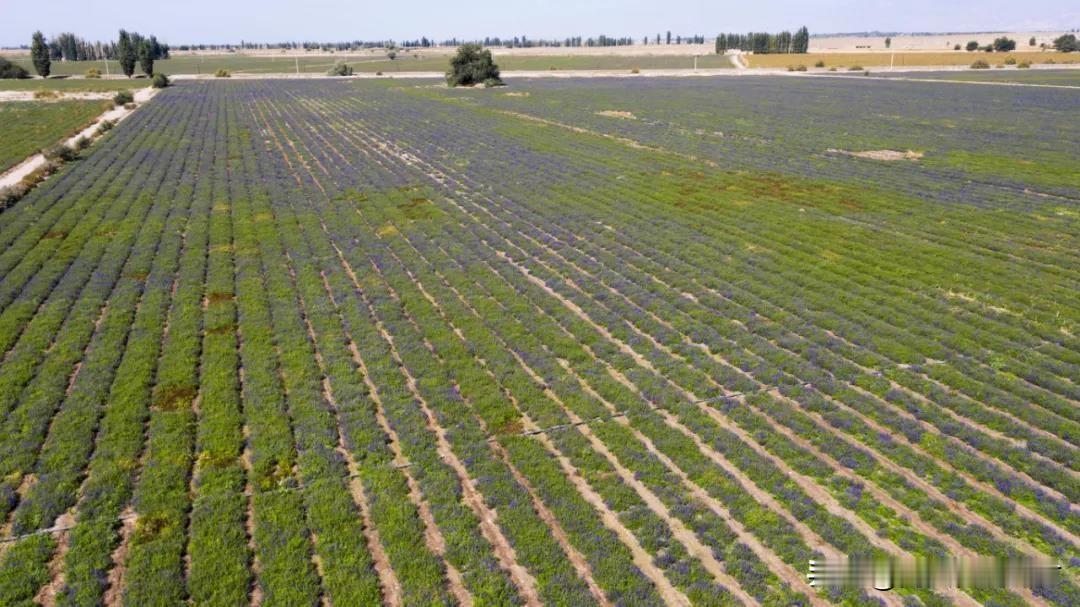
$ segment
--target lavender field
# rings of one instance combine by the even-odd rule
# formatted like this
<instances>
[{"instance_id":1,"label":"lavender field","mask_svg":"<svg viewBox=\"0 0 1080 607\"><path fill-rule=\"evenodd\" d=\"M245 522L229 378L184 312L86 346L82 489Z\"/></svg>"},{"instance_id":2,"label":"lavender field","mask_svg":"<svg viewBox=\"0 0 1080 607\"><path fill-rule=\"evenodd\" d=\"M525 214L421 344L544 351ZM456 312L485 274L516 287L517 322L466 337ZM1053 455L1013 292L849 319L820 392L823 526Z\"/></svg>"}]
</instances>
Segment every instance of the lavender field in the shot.
<instances>
[{"instance_id":1,"label":"lavender field","mask_svg":"<svg viewBox=\"0 0 1080 607\"><path fill-rule=\"evenodd\" d=\"M826 78L745 77L514 80L508 88L452 90L423 81L186 81L165 90L0 218L0 605L950 605L1077 605L1080 598L1080 166L1074 153L1080 97L1076 90ZM1059 583L1031 588L825 590L807 583L808 561L842 556L1048 556L1064 564Z\"/></svg>"}]
</instances>

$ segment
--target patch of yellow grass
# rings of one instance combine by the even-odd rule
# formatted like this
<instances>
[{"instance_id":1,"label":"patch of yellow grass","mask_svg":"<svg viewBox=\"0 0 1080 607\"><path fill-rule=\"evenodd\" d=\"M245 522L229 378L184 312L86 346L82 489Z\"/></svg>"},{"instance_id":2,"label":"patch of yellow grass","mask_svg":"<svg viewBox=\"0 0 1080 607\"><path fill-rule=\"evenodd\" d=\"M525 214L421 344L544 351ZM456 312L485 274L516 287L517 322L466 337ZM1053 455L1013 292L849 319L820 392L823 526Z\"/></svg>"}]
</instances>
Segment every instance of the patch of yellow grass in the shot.
<instances>
[{"instance_id":1,"label":"patch of yellow grass","mask_svg":"<svg viewBox=\"0 0 1080 607\"><path fill-rule=\"evenodd\" d=\"M396 236L399 232L395 225L390 224L386 224L377 229L376 233L379 237L383 237Z\"/></svg>"}]
</instances>

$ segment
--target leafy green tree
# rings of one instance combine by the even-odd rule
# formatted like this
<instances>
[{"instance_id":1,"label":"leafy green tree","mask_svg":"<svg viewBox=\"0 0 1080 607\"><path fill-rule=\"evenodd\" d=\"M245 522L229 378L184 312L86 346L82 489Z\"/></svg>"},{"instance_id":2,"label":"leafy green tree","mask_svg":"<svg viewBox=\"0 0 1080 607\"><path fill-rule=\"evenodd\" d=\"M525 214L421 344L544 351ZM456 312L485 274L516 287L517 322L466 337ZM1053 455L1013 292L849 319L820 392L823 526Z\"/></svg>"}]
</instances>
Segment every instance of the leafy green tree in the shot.
<instances>
[{"instance_id":1,"label":"leafy green tree","mask_svg":"<svg viewBox=\"0 0 1080 607\"><path fill-rule=\"evenodd\" d=\"M124 74L129 78L134 74L137 57L137 50L133 46L130 36L127 31L121 29L119 33L119 37L116 50L118 61Z\"/></svg>"},{"instance_id":2,"label":"leafy green tree","mask_svg":"<svg viewBox=\"0 0 1080 607\"><path fill-rule=\"evenodd\" d=\"M153 75L154 56L152 51L152 47L150 41L146 39L142 39L139 43L137 49L137 55L140 66L145 75L149 76Z\"/></svg>"},{"instance_id":3,"label":"leafy green tree","mask_svg":"<svg viewBox=\"0 0 1080 607\"><path fill-rule=\"evenodd\" d=\"M1080 51L1080 42L1075 34L1066 34L1055 39L1053 43L1056 50L1067 53L1069 52Z\"/></svg>"},{"instance_id":4,"label":"leafy green tree","mask_svg":"<svg viewBox=\"0 0 1080 607\"><path fill-rule=\"evenodd\" d=\"M51 65L50 53L49 48L41 31L37 31L32 35L31 53L32 61L35 69L41 77L46 78L50 75Z\"/></svg>"},{"instance_id":5,"label":"leafy green tree","mask_svg":"<svg viewBox=\"0 0 1080 607\"><path fill-rule=\"evenodd\" d=\"M1000 37L995 39L992 45L996 52L1005 52L1014 51L1016 48L1016 41L1006 37Z\"/></svg>"},{"instance_id":6,"label":"leafy green tree","mask_svg":"<svg viewBox=\"0 0 1080 607\"><path fill-rule=\"evenodd\" d=\"M885 40L885 45L886 49L890 49L892 41L891 37L887 37Z\"/></svg>"},{"instance_id":7,"label":"leafy green tree","mask_svg":"<svg viewBox=\"0 0 1080 607\"><path fill-rule=\"evenodd\" d=\"M487 84L502 84L498 67L494 62L490 50L483 49L479 44L463 44L458 50L455 56L451 59L450 68L446 74L447 81L450 87L461 86L468 86L481 83Z\"/></svg>"},{"instance_id":8,"label":"leafy green tree","mask_svg":"<svg viewBox=\"0 0 1080 607\"><path fill-rule=\"evenodd\" d=\"M979 46L978 42L973 40L974 41L969 41L965 47L967 51L972 52L978 50Z\"/></svg>"},{"instance_id":9,"label":"leafy green tree","mask_svg":"<svg viewBox=\"0 0 1080 607\"><path fill-rule=\"evenodd\" d=\"M343 62L338 62L328 71L328 75L333 76L353 76L353 68L347 65Z\"/></svg>"},{"instance_id":10,"label":"leafy green tree","mask_svg":"<svg viewBox=\"0 0 1080 607\"><path fill-rule=\"evenodd\" d=\"M1036 37L1032 36L1029 41L1029 46L1031 47L1035 47L1037 43L1036 41Z\"/></svg>"},{"instance_id":11,"label":"leafy green tree","mask_svg":"<svg viewBox=\"0 0 1080 607\"><path fill-rule=\"evenodd\" d=\"M797 53L804 54L808 52L809 42L809 33L807 27L803 26L795 33L792 44L792 52Z\"/></svg>"}]
</instances>

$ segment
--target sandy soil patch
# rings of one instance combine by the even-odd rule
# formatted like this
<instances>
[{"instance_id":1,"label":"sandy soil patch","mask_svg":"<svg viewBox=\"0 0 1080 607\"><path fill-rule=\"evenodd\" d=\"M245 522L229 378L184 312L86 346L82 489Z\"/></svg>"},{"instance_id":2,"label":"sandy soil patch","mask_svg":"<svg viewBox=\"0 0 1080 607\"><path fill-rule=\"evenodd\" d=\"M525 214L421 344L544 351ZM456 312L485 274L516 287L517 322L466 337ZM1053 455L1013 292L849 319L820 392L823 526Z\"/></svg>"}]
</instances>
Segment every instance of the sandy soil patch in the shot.
<instances>
[{"instance_id":1,"label":"sandy soil patch","mask_svg":"<svg viewBox=\"0 0 1080 607\"><path fill-rule=\"evenodd\" d=\"M634 120L638 118L632 113L628 111L610 110L595 111L596 115L615 118Z\"/></svg>"},{"instance_id":2,"label":"sandy soil patch","mask_svg":"<svg viewBox=\"0 0 1080 607\"><path fill-rule=\"evenodd\" d=\"M903 152L894 150L886 150L852 151L829 148L827 153L884 161L918 160L922 158L924 154L920 152L909 150Z\"/></svg>"}]
</instances>

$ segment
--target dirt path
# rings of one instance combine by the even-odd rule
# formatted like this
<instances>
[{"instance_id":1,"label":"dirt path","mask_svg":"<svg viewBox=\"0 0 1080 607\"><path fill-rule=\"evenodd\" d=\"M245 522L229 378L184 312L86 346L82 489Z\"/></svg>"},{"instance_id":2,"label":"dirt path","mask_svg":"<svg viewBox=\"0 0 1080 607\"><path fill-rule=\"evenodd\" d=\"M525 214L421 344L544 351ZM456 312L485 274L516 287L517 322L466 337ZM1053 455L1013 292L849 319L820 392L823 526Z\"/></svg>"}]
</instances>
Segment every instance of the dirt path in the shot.
<instances>
[{"instance_id":1,"label":"dirt path","mask_svg":"<svg viewBox=\"0 0 1080 607\"><path fill-rule=\"evenodd\" d=\"M122 599L124 576L126 569L126 561L130 546L131 539L135 531L136 517L134 509L129 504L121 515L122 525L120 532L120 541L111 556L112 566L107 573L108 586L103 597L103 605L110 606L120 605Z\"/></svg>"},{"instance_id":2,"label":"dirt path","mask_svg":"<svg viewBox=\"0 0 1080 607\"><path fill-rule=\"evenodd\" d=\"M58 96L37 98L33 95L39 91L28 90L24 91L0 91L0 103L7 102L33 101L43 103L52 103L61 101L82 100L101 100L112 99L115 95L117 91L58 91Z\"/></svg>"},{"instance_id":3,"label":"dirt path","mask_svg":"<svg viewBox=\"0 0 1080 607\"><path fill-rule=\"evenodd\" d=\"M25 177L46 163L43 155L39 153L27 159L0 175L0 187L12 186L17 184ZM132 114L136 110L129 110L122 107L116 107L105 112L93 123L75 135L61 142L70 146L81 137L91 140L98 138L97 129L101 122L108 120L119 122ZM157 93L159 89L145 88L137 91L134 96L137 107L148 101Z\"/></svg>"}]
</instances>

